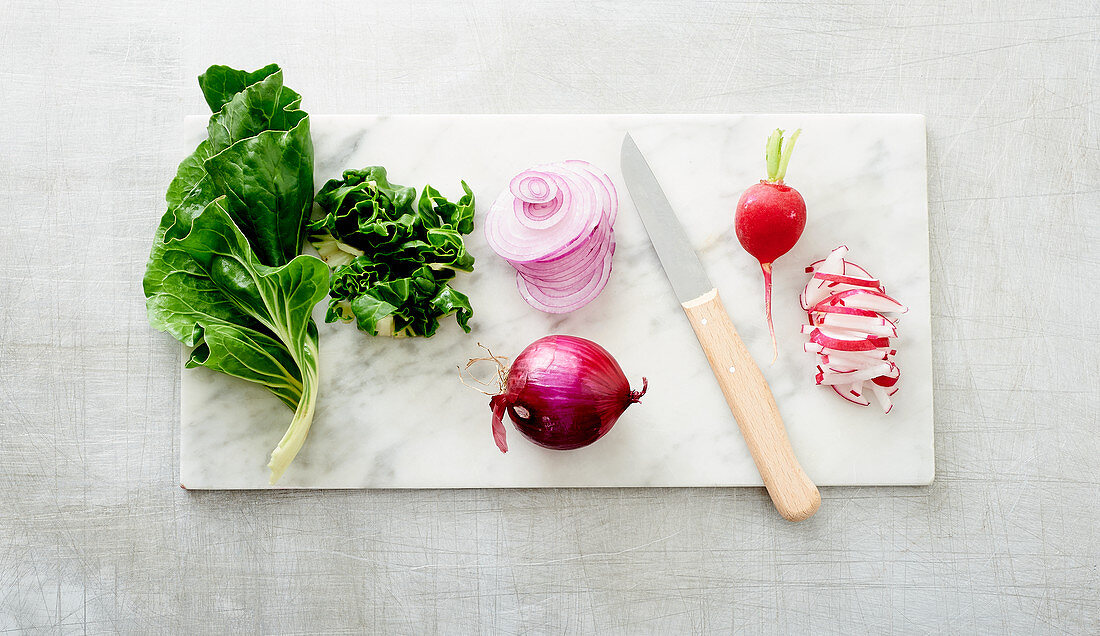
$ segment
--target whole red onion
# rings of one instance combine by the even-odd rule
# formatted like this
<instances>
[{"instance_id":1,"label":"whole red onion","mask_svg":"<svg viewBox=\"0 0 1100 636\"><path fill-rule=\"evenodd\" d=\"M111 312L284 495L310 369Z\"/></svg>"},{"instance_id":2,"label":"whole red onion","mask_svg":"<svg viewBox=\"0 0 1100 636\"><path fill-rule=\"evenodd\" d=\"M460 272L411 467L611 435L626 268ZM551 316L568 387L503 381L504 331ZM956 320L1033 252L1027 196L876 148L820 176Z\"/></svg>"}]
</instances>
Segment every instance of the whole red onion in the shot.
<instances>
[{"instance_id":1,"label":"whole red onion","mask_svg":"<svg viewBox=\"0 0 1100 636\"><path fill-rule=\"evenodd\" d=\"M506 410L517 429L537 445L558 450L574 449L591 444L608 432L628 406L639 401L649 384L644 376L642 391L632 391L626 377L618 363L603 347L587 339L565 335L552 335L538 339L522 351L508 370L502 393L492 397L490 404L493 414L494 439L502 452L507 452L503 415Z\"/></svg>"}]
</instances>

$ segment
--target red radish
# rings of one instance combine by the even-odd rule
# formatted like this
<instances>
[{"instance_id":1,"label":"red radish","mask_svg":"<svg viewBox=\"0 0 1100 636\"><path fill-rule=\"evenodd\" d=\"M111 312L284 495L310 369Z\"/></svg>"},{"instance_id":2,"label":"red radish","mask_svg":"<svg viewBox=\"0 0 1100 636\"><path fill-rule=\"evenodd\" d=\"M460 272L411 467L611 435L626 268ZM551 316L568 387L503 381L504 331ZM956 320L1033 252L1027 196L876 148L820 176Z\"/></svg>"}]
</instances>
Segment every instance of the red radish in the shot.
<instances>
[{"instance_id":1,"label":"red radish","mask_svg":"<svg viewBox=\"0 0 1100 636\"><path fill-rule=\"evenodd\" d=\"M777 357L778 352L771 312L772 278L772 265L776 259L788 252L800 238L806 224L806 209L804 200L798 191L783 182L793 148L800 133L800 129L791 134L784 148L783 143L784 130L776 129L769 138L766 148L767 179L751 186L740 196L735 213L735 228L738 239L745 250L759 261L764 276L765 296L765 313L773 346L773 363Z\"/></svg>"}]
</instances>

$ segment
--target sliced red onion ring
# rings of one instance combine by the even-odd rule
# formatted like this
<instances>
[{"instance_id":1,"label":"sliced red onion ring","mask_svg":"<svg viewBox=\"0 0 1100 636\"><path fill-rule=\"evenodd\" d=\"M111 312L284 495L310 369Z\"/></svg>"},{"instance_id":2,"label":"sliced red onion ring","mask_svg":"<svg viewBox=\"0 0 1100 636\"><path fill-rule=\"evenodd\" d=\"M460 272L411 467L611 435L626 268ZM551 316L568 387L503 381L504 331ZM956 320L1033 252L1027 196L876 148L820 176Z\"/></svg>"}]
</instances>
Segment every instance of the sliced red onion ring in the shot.
<instances>
[{"instance_id":1,"label":"sliced red onion ring","mask_svg":"<svg viewBox=\"0 0 1100 636\"><path fill-rule=\"evenodd\" d=\"M844 399L861 406L870 406L863 387L867 386L886 414L893 409L892 396L896 393L900 370L892 360L897 351L891 347L890 339L897 336L896 323L882 313L904 313L908 308L886 294L881 282L863 268L844 259L849 248L840 245L824 259L812 263L805 271L812 276L800 296L801 305L807 312L809 324L803 326L802 332L810 336L804 350L818 355L819 363L816 368L815 383L829 386Z\"/></svg>"},{"instance_id":2,"label":"sliced red onion ring","mask_svg":"<svg viewBox=\"0 0 1100 636\"><path fill-rule=\"evenodd\" d=\"M554 200L560 190L552 175L530 170L515 176L509 185L510 192L518 199L533 204L545 203Z\"/></svg>"},{"instance_id":3,"label":"sliced red onion ring","mask_svg":"<svg viewBox=\"0 0 1100 636\"><path fill-rule=\"evenodd\" d=\"M592 301L605 287L612 269L612 251L603 262L602 267L588 284L575 291L561 295L546 293L545 288L535 286L522 276L517 276L521 295L532 307L548 313L567 313L577 310Z\"/></svg>"},{"instance_id":4,"label":"sliced red onion ring","mask_svg":"<svg viewBox=\"0 0 1100 636\"><path fill-rule=\"evenodd\" d=\"M606 285L610 275L614 250L613 226L618 208L617 192L608 175L585 161L568 160L560 162L535 166L516 175L490 208L485 220L486 239L492 249L517 270L517 286L522 297L532 306L547 313L566 313L578 309L597 297Z\"/></svg>"}]
</instances>

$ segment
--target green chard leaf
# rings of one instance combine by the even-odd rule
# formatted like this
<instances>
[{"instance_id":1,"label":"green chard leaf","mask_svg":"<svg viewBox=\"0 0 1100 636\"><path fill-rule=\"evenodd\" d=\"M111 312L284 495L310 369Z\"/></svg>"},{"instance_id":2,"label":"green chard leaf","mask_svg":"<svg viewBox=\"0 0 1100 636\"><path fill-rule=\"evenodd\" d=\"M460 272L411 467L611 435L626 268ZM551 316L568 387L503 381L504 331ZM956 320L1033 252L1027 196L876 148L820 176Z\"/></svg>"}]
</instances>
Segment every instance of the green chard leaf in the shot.
<instances>
[{"instance_id":1,"label":"green chard leaf","mask_svg":"<svg viewBox=\"0 0 1100 636\"><path fill-rule=\"evenodd\" d=\"M329 269L322 261L310 256L298 256L306 215L312 204L313 149L306 112L299 110L300 96L282 86L282 72L273 65L252 73L213 66L199 79L208 102L216 111L209 122L208 136L182 164L166 195L168 206L157 231L143 283L150 324L193 348L186 367L202 366L262 385L295 412L289 428L270 458L271 484L280 477L303 444L312 421L317 392L318 333L311 317L312 308L328 293Z\"/></svg>"},{"instance_id":2,"label":"green chard leaf","mask_svg":"<svg viewBox=\"0 0 1100 636\"><path fill-rule=\"evenodd\" d=\"M260 69L250 72L234 69L228 66L216 65L209 67L207 71L199 76L198 80L211 111L216 112L235 95L239 93L249 86L281 70L277 64L271 64Z\"/></svg>"},{"instance_id":3,"label":"green chard leaf","mask_svg":"<svg viewBox=\"0 0 1100 636\"><path fill-rule=\"evenodd\" d=\"M276 66L274 71L229 97L222 94L212 101L208 91L208 102L216 101L222 104L208 123L208 136L182 164L166 195L170 210L180 207L184 214L193 215L219 196L227 196L227 211L242 230L263 264L280 266L300 253L305 223L311 210L313 194L313 149L308 115L299 108L301 96L282 85L282 73Z\"/></svg>"},{"instance_id":4,"label":"green chard leaf","mask_svg":"<svg viewBox=\"0 0 1100 636\"><path fill-rule=\"evenodd\" d=\"M297 406L303 392L302 366L316 366L317 330L310 320L311 308L327 294L328 270L321 260L303 255L276 269L258 263L243 234L229 218L222 199L216 199L185 226L173 225L163 234L162 258L150 263L144 282L149 318L155 328L172 334L188 346L195 346L187 366L203 366L264 385L290 406Z\"/></svg>"},{"instance_id":5,"label":"green chard leaf","mask_svg":"<svg viewBox=\"0 0 1100 636\"><path fill-rule=\"evenodd\" d=\"M473 230L474 207L474 196L466 182L462 180L461 185L465 193L463 197L456 203L451 203L430 185L425 186L418 203L418 213L430 227L438 226L444 228L454 230L462 234L468 234Z\"/></svg>"},{"instance_id":6,"label":"green chard leaf","mask_svg":"<svg viewBox=\"0 0 1100 636\"><path fill-rule=\"evenodd\" d=\"M312 242L333 269L327 320L355 320L359 328L370 335L431 336L437 331L440 319L454 313L461 328L468 333L472 310L468 297L449 286L455 271L472 271L475 259L467 252L462 237L473 230L474 195L466 183L461 182L465 194L456 204L449 201L430 185L425 187L417 201L415 189L390 183L385 168L376 166L344 172L342 179L328 181L314 199L325 215L309 224Z\"/></svg>"}]
</instances>

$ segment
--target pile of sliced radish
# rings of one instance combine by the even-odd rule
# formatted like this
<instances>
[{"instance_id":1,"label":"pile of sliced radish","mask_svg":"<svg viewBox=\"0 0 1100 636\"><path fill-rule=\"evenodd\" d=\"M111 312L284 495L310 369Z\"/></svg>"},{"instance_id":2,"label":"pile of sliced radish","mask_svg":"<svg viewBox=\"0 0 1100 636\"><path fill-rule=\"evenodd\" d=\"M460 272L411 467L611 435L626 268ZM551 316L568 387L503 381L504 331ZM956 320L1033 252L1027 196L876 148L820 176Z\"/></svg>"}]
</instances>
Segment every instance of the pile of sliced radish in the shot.
<instances>
[{"instance_id":1,"label":"pile of sliced radish","mask_svg":"<svg viewBox=\"0 0 1100 636\"><path fill-rule=\"evenodd\" d=\"M892 358L896 353L889 340L897 336L896 323L884 314L903 314L908 308L886 294L883 285L863 268L845 259L849 248L840 245L824 259L811 264L805 271L813 275L800 297L801 305L807 312L809 324L803 326L802 332L810 337L804 350L818 355L816 384L829 386L839 395L850 402L863 406L871 404L866 395L868 390L873 393L885 413L889 413L893 406L891 398L896 392L900 371Z\"/></svg>"},{"instance_id":2,"label":"pile of sliced radish","mask_svg":"<svg viewBox=\"0 0 1100 636\"><path fill-rule=\"evenodd\" d=\"M567 313L582 307L597 297L606 285L610 275L615 247L613 228L618 206L617 191L607 175L587 162L576 160L536 166L517 175L510 181L509 188L499 196L486 215L485 228L488 245L516 269L519 292L532 307L548 313Z\"/></svg>"}]
</instances>

